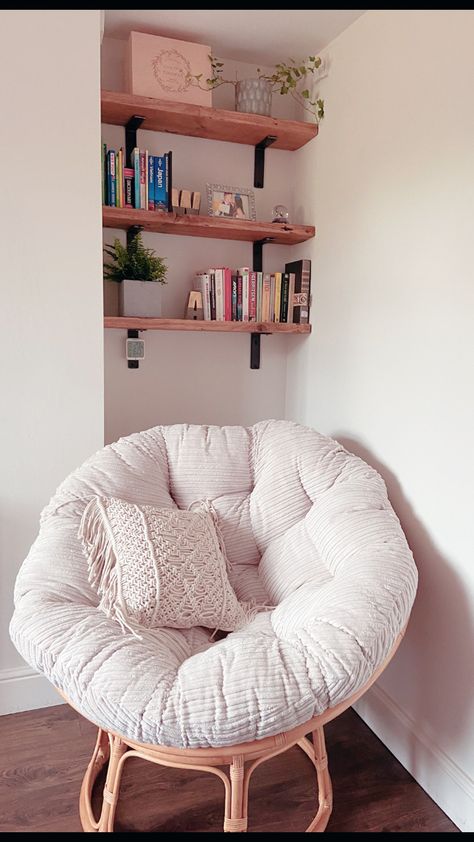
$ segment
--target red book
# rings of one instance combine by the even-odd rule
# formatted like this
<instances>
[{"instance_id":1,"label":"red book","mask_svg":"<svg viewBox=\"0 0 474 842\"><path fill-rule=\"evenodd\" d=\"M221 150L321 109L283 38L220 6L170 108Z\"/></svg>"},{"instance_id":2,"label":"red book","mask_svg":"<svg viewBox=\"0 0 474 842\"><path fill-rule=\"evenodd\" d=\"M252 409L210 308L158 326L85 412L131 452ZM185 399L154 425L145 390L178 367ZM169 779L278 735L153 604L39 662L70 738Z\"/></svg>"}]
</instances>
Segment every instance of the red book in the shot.
<instances>
[{"instance_id":1,"label":"red book","mask_svg":"<svg viewBox=\"0 0 474 842\"><path fill-rule=\"evenodd\" d=\"M249 321L256 321L257 307L257 274L255 271L251 271L249 275Z\"/></svg>"},{"instance_id":2,"label":"red book","mask_svg":"<svg viewBox=\"0 0 474 842\"><path fill-rule=\"evenodd\" d=\"M232 321L232 274L230 268L226 267L223 271L224 271L224 315L225 321Z\"/></svg>"}]
</instances>

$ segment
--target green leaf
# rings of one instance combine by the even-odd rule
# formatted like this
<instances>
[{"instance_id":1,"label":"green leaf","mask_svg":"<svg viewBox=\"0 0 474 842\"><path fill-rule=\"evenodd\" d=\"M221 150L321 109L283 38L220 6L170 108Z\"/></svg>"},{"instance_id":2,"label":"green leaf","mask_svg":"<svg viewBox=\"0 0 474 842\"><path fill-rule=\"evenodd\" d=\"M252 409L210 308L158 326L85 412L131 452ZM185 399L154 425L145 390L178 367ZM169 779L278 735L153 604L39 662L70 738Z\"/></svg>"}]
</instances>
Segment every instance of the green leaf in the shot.
<instances>
[{"instance_id":1,"label":"green leaf","mask_svg":"<svg viewBox=\"0 0 474 842\"><path fill-rule=\"evenodd\" d=\"M309 99L310 93L309 94L309 90L306 89L301 92L301 96L306 99Z\"/></svg>"}]
</instances>

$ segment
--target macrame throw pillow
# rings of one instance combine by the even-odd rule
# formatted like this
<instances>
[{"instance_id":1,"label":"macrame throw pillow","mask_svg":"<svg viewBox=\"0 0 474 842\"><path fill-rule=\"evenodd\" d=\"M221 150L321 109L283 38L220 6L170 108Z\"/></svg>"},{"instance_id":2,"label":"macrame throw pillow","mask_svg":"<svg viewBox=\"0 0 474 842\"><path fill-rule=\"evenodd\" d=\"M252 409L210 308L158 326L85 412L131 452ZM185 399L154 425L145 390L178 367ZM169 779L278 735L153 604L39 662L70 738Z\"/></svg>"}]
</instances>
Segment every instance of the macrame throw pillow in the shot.
<instances>
[{"instance_id":1,"label":"macrame throw pillow","mask_svg":"<svg viewBox=\"0 0 474 842\"><path fill-rule=\"evenodd\" d=\"M123 629L136 634L137 627L152 628L161 627L184 628L199 626L231 632L241 627L259 610L258 606L239 602L228 578L225 549L212 505L207 501L190 510L141 506L116 498L94 497L85 508L78 533L88 558L89 581L100 597L99 607L110 617L116 619Z\"/></svg>"}]
</instances>

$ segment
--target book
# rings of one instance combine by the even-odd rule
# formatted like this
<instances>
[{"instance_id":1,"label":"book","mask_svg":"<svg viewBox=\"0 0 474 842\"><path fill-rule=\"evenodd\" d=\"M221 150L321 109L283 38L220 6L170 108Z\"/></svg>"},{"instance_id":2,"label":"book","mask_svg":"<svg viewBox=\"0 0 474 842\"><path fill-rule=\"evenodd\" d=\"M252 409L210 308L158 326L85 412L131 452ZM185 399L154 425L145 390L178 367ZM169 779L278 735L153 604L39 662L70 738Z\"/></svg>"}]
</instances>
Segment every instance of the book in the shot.
<instances>
[{"instance_id":1,"label":"book","mask_svg":"<svg viewBox=\"0 0 474 842\"><path fill-rule=\"evenodd\" d=\"M146 200L146 184L147 180L145 166L146 168L146 159L145 152L140 152L139 155L140 178L139 207L141 209L147 209Z\"/></svg>"},{"instance_id":2,"label":"book","mask_svg":"<svg viewBox=\"0 0 474 842\"><path fill-rule=\"evenodd\" d=\"M116 154L114 150L109 150L107 154L107 173L108 195L108 205L114 207L116 203L116 185L115 176Z\"/></svg>"},{"instance_id":3,"label":"book","mask_svg":"<svg viewBox=\"0 0 474 842\"><path fill-rule=\"evenodd\" d=\"M280 323L281 294L281 286L282 272L275 272L275 291L274 308L273 319L275 323Z\"/></svg>"},{"instance_id":4,"label":"book","mask_svg":"<svg viewBox=\"0 0 474 842\"><path fill-rule=\"evenodd\" d=\"M269 273L263 273L262 290L262 310L261 319L264 323L270 321L270 305L271 283L271 277Z\"/></svg>"},{"instance_id":5,"label":"book","mask_svg":"<svg viewBox=\"0 0 474 842\"><path fill-rule=\"evenodd\" d=\"M269 316L268 320L271 322L274 322L275 298L275 275L273 272L270 276L270 289L269 312Z\"/></svg>"},{"instance_id":6,"label":"book","mask_svg":"<svg viewBox=\"0 0 474 842\"><path fill-rule=\"evenodd\" d=\"M281 283L281 293L280 316L280 322L285 323L288 321L288 304L289 282L289 274L285 272L282 274Z\"/></svg>"},{"instance_id":7,"label":"book","mask_svg":"<svg viewBox=\"0 0 474 842\"><path fill-rule=\"evenodd\" d=\"M311 262L308 258L295 261L285 264L285 272L294 273L294 291L292 300L293 310L293 323L305 324L309 323L310 302L311 288Z\"/></svg>"},{"instance_id":8,"label":"book","mask_svg":"<svg viewBox=\"0 0 474 842\"><path fill-rule=\"evenodd\" d=\"M232 321L232 274L230 268L226 267L223 269L224 275L224 315L225 321Z\"/></svg>"},{"instance_id":9,"label":"book","mask_svg":"<svg viewBox=\"0 0 474 842\"><path fill-rule=\"evenodd\" d=\"M262 322L262 298L263 276L263 272L257 272L257 313L256 318L257 322Z\"/></svg>"},{"instance_id":10,"label":"book","mask_svg":"<svg viewBox=\"0 0 474 842\"><path fill-rule=\"evenodd\" d=\"M249 321L257 322L257 272L251 271L249 274Z\"/></svg>"},{"instance_id":11,"label":"book","mask_svg":"<svg viewBox=\"0 0 474 842\"><path fill-rule=\"evenodd\" d=\"M237 312L238 288L238 280L236 274L232 274L231 278L232 300L232 321L238 321Z\"/></svg>"},{"instance_id":12,"label":"book","mask_svg":"<svg viewBox=\"0 0 474 842\"><path fill-rule=\"evenodd\" d=\"M148 155L148 202L147 206L148 210L155 210L155 202L154 198L155 196L154 189L155 191L154 174L154 165L155 157L152 155Z\"/></svg>"},{"instance_id":13,"label":"book","mask_svg":"<svg viewBox=\"0 0 474 842\"><path fill-rule=\"evenodd\" d=\"M203 312L204 320L211 321L210 298L210 277L208 273L200 273L197 275L198 287L201 290L203 307Z\"/></svg>"},{"instance_id":14,"label":"book","mask_svg":"<svg viewBox=\"0 0 474 842\"><path fill-rule=\"evenodd\" d=\"M216 321L225 321L225 314L224 310L225 306L224 293L224 272L223 268L215 268L209 271L214 273L215 285L216 313Z\"/></svg>"},{"instance_id":15,"label":"book","mask_svg":"<svg viewBox=\"0 0 474 842\"><path fill-rule=\"evenodd\" d=\"M243 295L242 286L243 278L242 280L242 275L238 273L237 276L237 293L236 316L236 321L242 321L242 299Z\"/></svg>"},{"instance_id":16,"label":"book","mask_svg":"<svg viewBox=\"0 0 474 842\"><path fill-rule=\"evenodd\" d=\"M107 193L107 144L102 142L101 147L101 164L102 186L102 205L108 204Z\"/></svg>"},{"instance_id":17,"label":"book","mask_svg":"<svg viewBox=\"0 0 474 842\"><path fill-rule=\"evenodd\" d=\"M131 157L131 161L132 167L134 171L134 206L136 209L140 209L140 152L138 147L135 147L132 151Z\"/></svg>"},{"instance_id":18,"label":"book","mask_svg":"<svg viewBox=\"0 0 474 842\"><path fill-rule=\"evenodd\" d=\"M211 320L216 320L216 298L215 279L215 275L213 271L209 271L210 281L210 316Z\"/></svg>"},{"instance_id":19,"label":"book","mask_svg":"<svg viewBox=\"0 0 474 842\"><path fill-rule=\"evenodd\" d=\"M288 304L287 319L288 323L293 323L293 305L294 297L295 277L295 273L288 273L289 278L288 297Z\"/></svg>"},{"instance_id":20,"label":"book","mask_svg":"<svg viewBox=\"0 0 474 842\"><path fill-rule=\"evenodd\" d=\"M148 209L149 205L148 203L149 201L149 191L148 187L149 181L148 171L149 167L149 153L146 149L144 154L145 160L145 170L144 168L145 183L144 209Z\"/></svg>"},{"instance_id":21,"label":"book","mask_svg":"<svg viewBox=\"0 0 474 842\"><path fill-rule=\"evenodd\" d=\"M133 208L133 194L134 172L133 168L124 168L124 207Z\"/></svg>"},{"instance_id":22,"label":"book","mask_svg":"<svg viewBox=\"0 0 474 842\"><path fill-rule=\"evenodd\" d=\"M155 159L155 188L154 193L155 209L167 210L166 184L165 179L166 178L165 171L165 160L163 156L157 156Z\"/></svg>"},{"instance_id":23,"label":"book","mask_svg":"<svg viewBox=\"0 0 474 842\"><path fill-rule=\"evenodd\" d=\"M119 148L117 155L116 176L116 206L120 208L124 206L123 201L123 148Z\"/></svg>"},{"instance_id":24,"label":"book","mask_svg":"<svg viewBox=\"0 0 474 842\"><path fill-rule=\"evenodd\" d=\"M238 274L242 276L242 310L241 321L249 321L249 277L250 269L247 267L242 267L237 270Z\"/></svg>"},{"instance_id":25,"label":"book","mask_svg":"<svg viewBox=\"0 0 474 842\"><path fill-rule=\"evenodd\" d=\"M168 151L170 152L165 153L165 180L166 202L166 210L169 211L171 210L171 202L172 180L172 151Z\"/></svg>"}]
</instances>

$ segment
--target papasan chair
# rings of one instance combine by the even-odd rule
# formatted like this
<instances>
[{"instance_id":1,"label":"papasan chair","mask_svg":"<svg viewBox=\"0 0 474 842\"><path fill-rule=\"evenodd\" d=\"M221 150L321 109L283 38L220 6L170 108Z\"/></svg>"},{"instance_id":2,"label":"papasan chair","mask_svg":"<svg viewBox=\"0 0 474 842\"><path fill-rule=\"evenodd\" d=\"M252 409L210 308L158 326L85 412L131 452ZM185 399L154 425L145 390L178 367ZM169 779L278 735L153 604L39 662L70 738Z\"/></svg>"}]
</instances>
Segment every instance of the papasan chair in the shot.
<instances>
[{"instance_id":1,"label":"papasan chair","mask_svg":"<svg viewBox=\"0 0 474 842\"><path fill-rule=\"evenodd\" d=\"M254 769L264 761L298 744L316 767L320 805L307 831L324 831L332 811L332 792L322 727L356 701L378 677L396 651L408 621L417 586L417 573L411 552L378 473L331 438L296 423L271 420L247 428L188 425L161 426L123 438L99 451L66 479L42 513L40 533L18 575L10 636L27 663L46 675L65 700L99 728L96 746L84 778L80 796L80 817L85 831L112 832L123 766L129 757L140 757L165 766L204 770L218 776L225 786L224 831L246 832L249 782ZM110 495L144 505L187 509L195 500L211 499L216 511L230 566L230 580L238 598L276 607L256 614L244 627L220 639L208 628L150 628L137 637L98 609L98 597L88 580L86 559L77 532L85 508L95 495ZM108 763L100 818L95 818L91 805L92 788L100 771Z\"/></svg>"}]
</instances>

